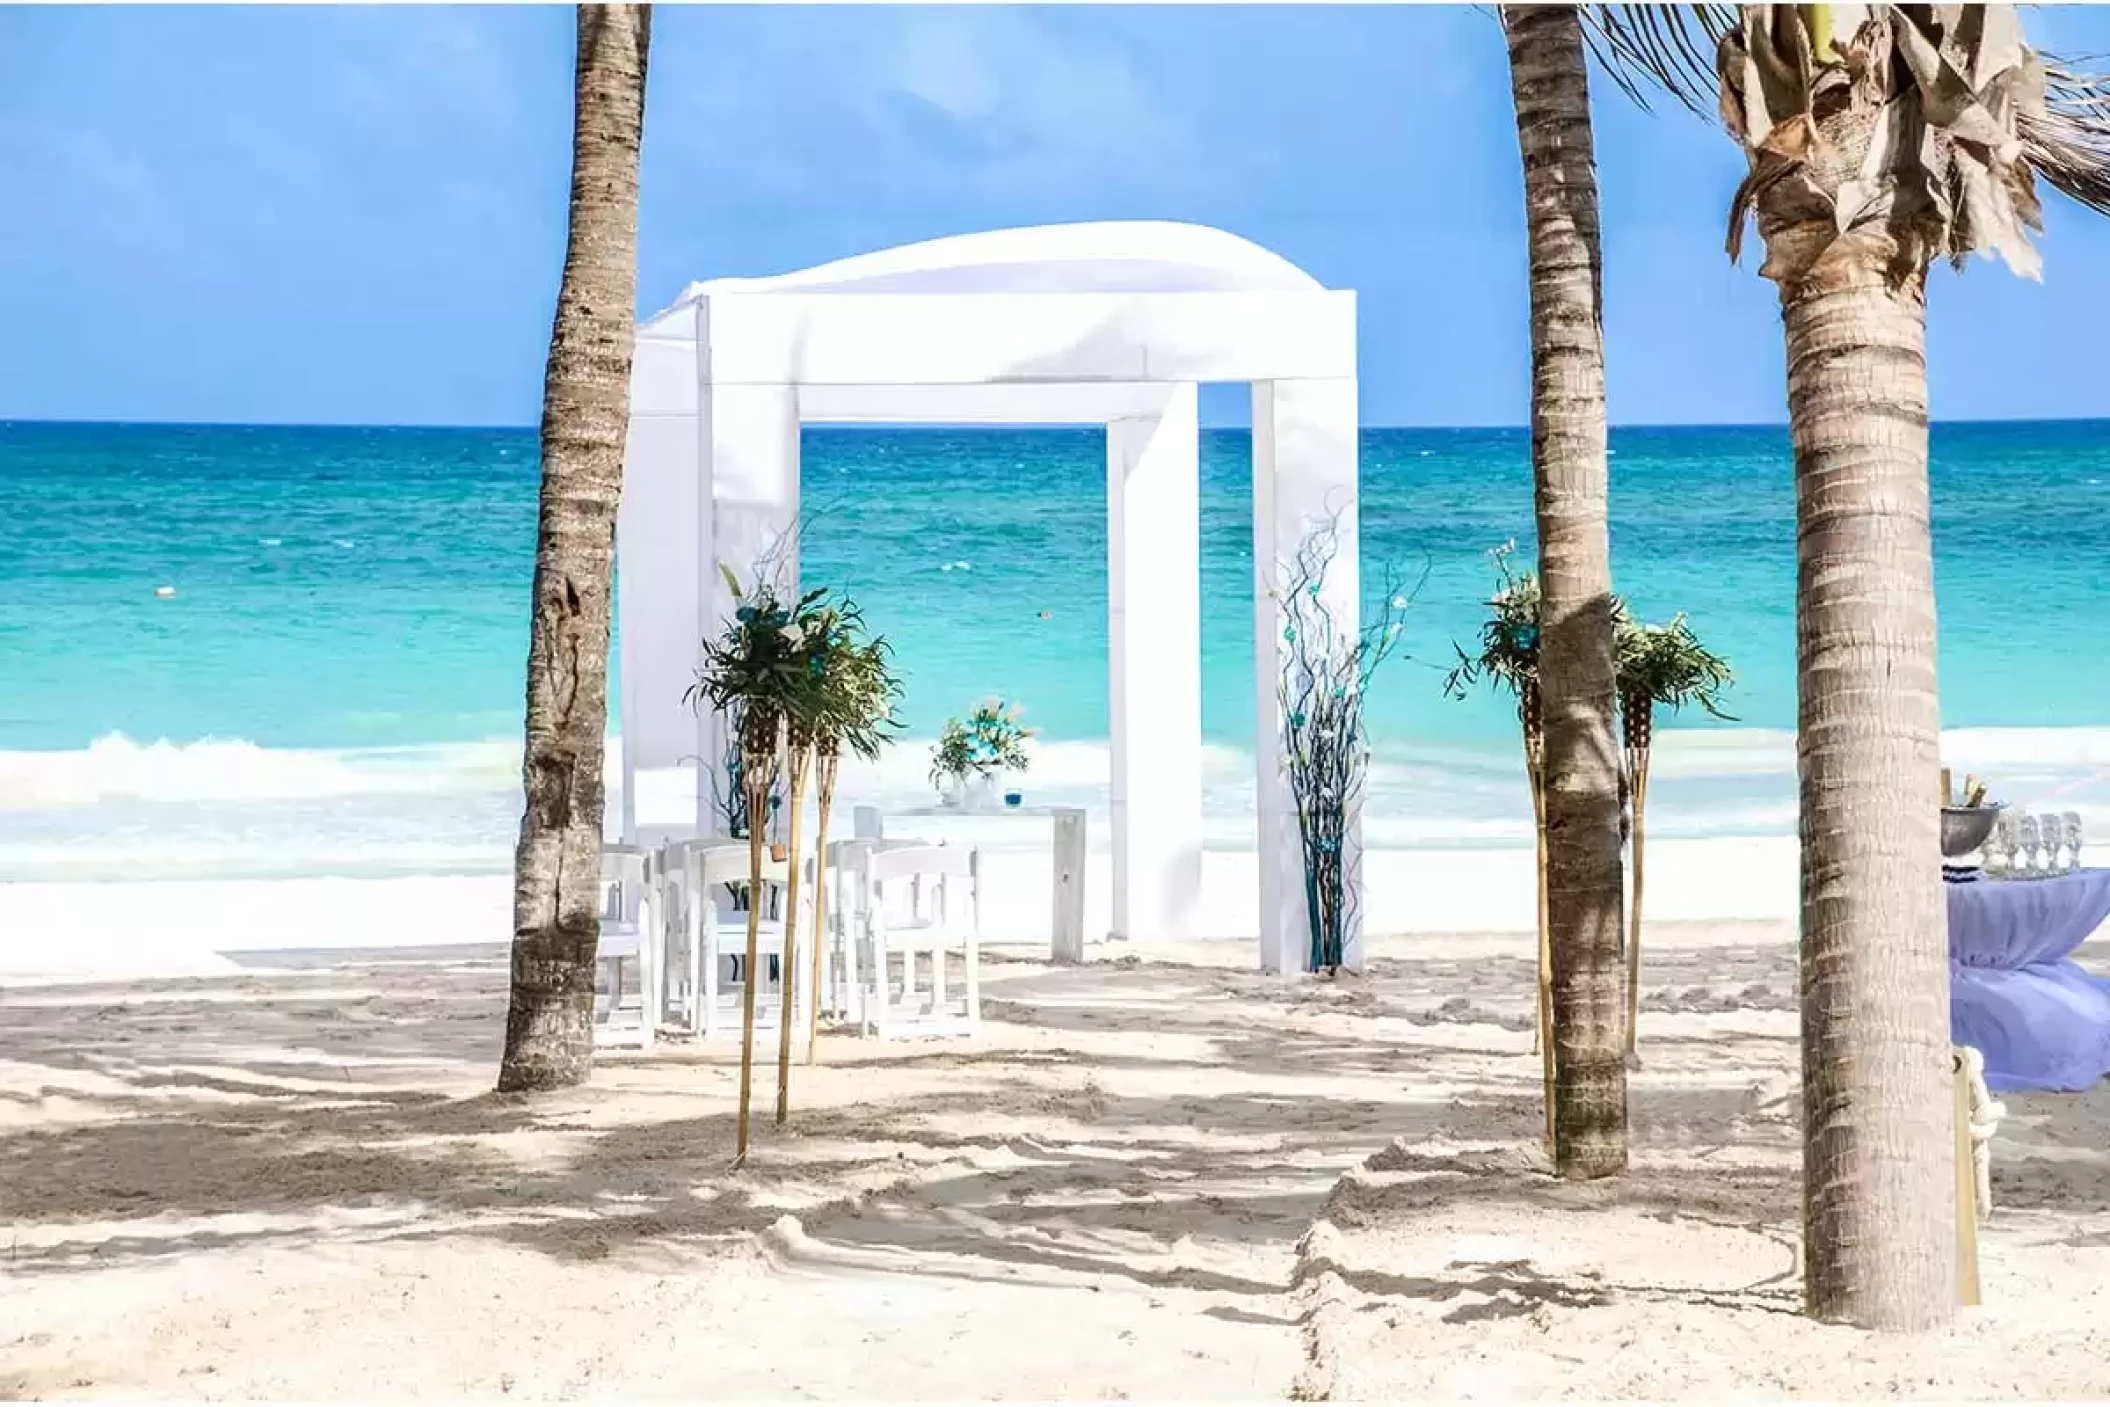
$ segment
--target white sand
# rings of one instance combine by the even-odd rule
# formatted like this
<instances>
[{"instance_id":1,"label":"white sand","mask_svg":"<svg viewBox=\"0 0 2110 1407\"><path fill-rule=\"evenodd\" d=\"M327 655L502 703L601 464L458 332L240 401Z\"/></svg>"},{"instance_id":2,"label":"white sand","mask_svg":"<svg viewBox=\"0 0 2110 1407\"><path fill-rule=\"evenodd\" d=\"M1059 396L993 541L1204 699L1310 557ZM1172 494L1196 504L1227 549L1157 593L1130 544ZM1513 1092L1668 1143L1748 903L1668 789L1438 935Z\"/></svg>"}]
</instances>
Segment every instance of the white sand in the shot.
<instances>
[{"instance_id":1,"label":"white sand","mask_svg":"<svg viewBox=\"0 0 2110 1407\"><path fill-rule=\"evenodd\" d=\"M1537 1061L1527 1054L1528 938L1428 935L1380 942L1367 979L1289 984L1245 973L1246 943L1202 945L1070 971L1005 960L986 969L989 1027L981 1041L885 1046L831 1039L819 1071L799 1071L790 1128L761 1126L754 1160L729 1171L735 1051L684 1046L603 1062L591 1089L522 1101L487 1094L503 1015L503 967L498 949L241 958L247 972L156 980L16 986L0 994L0 1191L9 1225L0 1278L0 1394L311 1398L480 1395L1252 1398L1286 1393L1723 1398L1736 1383L1759 1395L2096 1395L2110 1383L2110 1094L2020 1097L1995 1151L1997 1216L1984 1235L1988 1305L1930 1341L1880 1341L1796 1317L1793 948L1782 924L1656 929L1634 1106L1636 1173L1612 1184L1558 1187L1536 1171Z\"/></svg>"}]
</instances>

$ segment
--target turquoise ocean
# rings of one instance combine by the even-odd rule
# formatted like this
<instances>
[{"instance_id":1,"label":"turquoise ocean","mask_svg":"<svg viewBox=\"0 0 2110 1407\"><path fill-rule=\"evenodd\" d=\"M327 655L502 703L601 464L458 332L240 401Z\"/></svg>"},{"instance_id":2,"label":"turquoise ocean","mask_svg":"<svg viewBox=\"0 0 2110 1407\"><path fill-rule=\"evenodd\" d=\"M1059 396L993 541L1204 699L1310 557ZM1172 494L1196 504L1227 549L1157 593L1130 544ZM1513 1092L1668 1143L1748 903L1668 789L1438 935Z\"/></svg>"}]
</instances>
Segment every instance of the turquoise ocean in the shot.
<instances>
[{"instance_id":1,"label":"turquoise ocean","mask_svg":"<svg viewBox=\"0 0 2110 1407\"><path fill-rule=\"evenodd\" d=\"M536 499L536 445L531 431L0 424L0 879L496 872L507 866L518 807L518 730ZM1032 786L1088 794L1106 777L1104 437L1093 430L824 430L804 437L804 579L851 590L893 644L907 681L904 741L882 783L913 792L938 724L992 692L1022 702L1044 737ZM1987 773L2015 801L2047 800L2110 820L2110 422L1939 425L1932 436L1943 707L1952 763ZM1651 834L1785 834L1792 831L1794 533L1787 433L1773 428L1625 429L1613 434L1613 548L1618 590L1649 620L1681 611L1738 670L1730 724L1672 717L1652 798ZM1488 550L1511 539L1532 550L1527 431L1367 429L1362 436L1363 573L1373 594L1389 568L1412 588L1401 657L1386 665L1370 703L1375 844L1510 845L1528 836L1512 705L1496 697L1444 698L1454 642L1471 643L1493 580ZM1214 843L1236 844L1251 793L1250 438L1219 429L1203 436L1204 716Z\"/></svg>"}]
</instances>

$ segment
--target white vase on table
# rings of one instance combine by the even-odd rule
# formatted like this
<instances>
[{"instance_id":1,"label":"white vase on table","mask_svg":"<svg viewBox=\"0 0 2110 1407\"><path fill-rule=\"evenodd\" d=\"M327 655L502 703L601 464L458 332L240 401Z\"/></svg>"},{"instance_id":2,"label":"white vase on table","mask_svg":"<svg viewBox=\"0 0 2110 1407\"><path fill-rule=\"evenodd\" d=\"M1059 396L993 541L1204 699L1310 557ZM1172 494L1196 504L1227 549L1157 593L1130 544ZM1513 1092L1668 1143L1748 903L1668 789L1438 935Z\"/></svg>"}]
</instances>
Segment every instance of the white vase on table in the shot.
<instances>
[{"instance_id":1,"label":"white vase on table","mask_svg":"<svg viewBox=\"0 0 2110 1407\"><path fill-rule=\"evenodd\" d=\"M987 813L998 809L997 779L991 774L977 773L967 781L965 792L965 806L970 812Z\"/></svg>"}]
</instances>

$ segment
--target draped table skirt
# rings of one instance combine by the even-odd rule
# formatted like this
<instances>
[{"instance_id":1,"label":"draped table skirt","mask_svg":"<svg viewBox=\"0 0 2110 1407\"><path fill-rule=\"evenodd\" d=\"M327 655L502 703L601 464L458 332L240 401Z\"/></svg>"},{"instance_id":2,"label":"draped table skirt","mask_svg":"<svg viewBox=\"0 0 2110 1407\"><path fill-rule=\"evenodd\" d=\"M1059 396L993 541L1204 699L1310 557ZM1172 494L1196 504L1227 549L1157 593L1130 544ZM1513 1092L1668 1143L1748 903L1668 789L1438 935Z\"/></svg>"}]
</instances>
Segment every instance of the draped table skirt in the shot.
<instances>
[{"instance_id":1,"label":"draped table skirt","mask_svg":"<svg viewBox=\"0 0 2110 1407\"><path fill-rule=\"evenodd\" d=\"M2071 954L2110 917L2110 869L2089 869L2040 880L1982 880L1947 884L1953 1044L1977 1048L1984 1056L1986 1083L1994 1091L2040 1090L2083 1091L2110 1075L2110 979L2096 977L2072 960Z\"/></svg>"}]
</instances>

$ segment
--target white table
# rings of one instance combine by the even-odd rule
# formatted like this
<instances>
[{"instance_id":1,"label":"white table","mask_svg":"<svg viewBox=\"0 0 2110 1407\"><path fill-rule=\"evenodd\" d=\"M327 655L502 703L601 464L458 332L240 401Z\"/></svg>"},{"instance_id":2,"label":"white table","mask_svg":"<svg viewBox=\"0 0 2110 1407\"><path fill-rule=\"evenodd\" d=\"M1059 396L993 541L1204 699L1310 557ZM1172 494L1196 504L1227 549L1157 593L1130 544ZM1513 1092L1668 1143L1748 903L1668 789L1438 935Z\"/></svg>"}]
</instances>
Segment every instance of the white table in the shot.
<instances>
[{"instance_id":1,"label":"white table","mask_svg":"<svg viewBox=\"0 0 2110 1407\"><path fill-rule=\"evenodd\" d=\"M884 840L884 817L972 820L1007 818L1030 818L1052 821L1053 874L1051 958L1057 964L1075 964L1084 962L1083 916L1086 869L1086 810L1074 807L1018 806L987 810L932 806L889 811L867 805L853 808L853 837L860 840Z\"/></svg>"}]
</instances>

